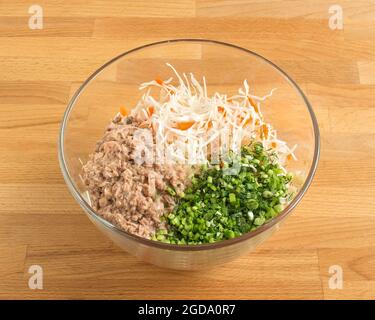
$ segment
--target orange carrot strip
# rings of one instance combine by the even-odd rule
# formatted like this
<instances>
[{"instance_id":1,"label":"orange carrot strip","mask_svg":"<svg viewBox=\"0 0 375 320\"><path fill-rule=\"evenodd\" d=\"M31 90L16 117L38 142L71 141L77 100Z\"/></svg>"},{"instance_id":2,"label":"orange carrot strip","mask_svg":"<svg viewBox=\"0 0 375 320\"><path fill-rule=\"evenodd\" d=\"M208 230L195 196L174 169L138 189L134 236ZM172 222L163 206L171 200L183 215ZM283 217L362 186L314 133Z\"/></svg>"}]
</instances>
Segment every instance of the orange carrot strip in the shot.
<instances>
[{"instance_id":1,"label":"orange carrot strip","mask_svg":"<svg viewBox=\"0 0 375 320\"><path fill-rule=\"evenodd\" d=\"M258 106L253 99L249 96L248 95L248 99L250 103L253 107L256 113L259 113L259 109Z\"/></svg>"},{"instance_id":2,"label":"orange carrot strip","mask_svg":"<svg viewBox=\"0 0 375 320\"><path fill-rule=\"evenodd\" d=\"M242 122L243 120L243 117L239 116L237 116L236 122L239 126Z\"/></svg>"},{"instance_id":3,"label":"orange carrot strip","mask_svg":"<svg viewBox=\"0 0 375 320\"><path fill-rule=\"evenodd\" d=\"M177 124L176 128L180 130L186 130L190 128L195 122L194 121L191 121L187 122L181 122L177 123Z\"/></svg>"},{"instance_id":4,"label":"orange carrot strip","mask_svg":"<svg viewBox=\"0 0 375 320\"><path fill-rule=\"evenodd\" d=\"M252 118L251 117L245 121L244 126L245 126L251 123L252 122Z\"/></svg>"},{"instance_id":5,"label":"orange carrot strip","mask_svg":"<svg viewBox=\"0 0 375 320\"><path fill-rule=\"evenodd\" d=\"M261 134L263 138L267 139L268 137L269 130L267 125L263 124L261 127Z\"/></svg>"},{"instance_id":6,"label":"orange carrot strip","mask_svg":"<svg viewBox=\"0 0 375 320\"><path fill-rule=\"evenodd\" d=\"M150 106L147 108L147 112L150 117L153 115L154 111L154 107Z\"/></svg>"},{"instance_id":7,"label":"orange carrot strip","mask_svg":"<svg viewBox=\"0 0 375 320\"><path fill-rule=\"evenodd\" d=\"M163 85L163 81L160 79L158 78L154 80L160 85Z\"/></svg>"},{"instance_id":8,"label":"orange carrot strip","mask_svg":"<svg viewBox=\"0 0 375 320\"><path fill-rule=\"evenodd\" d=\"M124 106L120 106L119 111L122 116L127 116L128 114L128 113L125 107Z\"/></svg>"},{"instance_id":9,"label":"orange carrot strip","mask_svg":"<svg viewBox=\"0 0 375 320\"><path fill-rule=\"evenodd\" d=\"M219 106L218 107L218 112L223 114L224 117L226 117L226 112L224 108L225 107Z\"/></svg>"}]
</instances>

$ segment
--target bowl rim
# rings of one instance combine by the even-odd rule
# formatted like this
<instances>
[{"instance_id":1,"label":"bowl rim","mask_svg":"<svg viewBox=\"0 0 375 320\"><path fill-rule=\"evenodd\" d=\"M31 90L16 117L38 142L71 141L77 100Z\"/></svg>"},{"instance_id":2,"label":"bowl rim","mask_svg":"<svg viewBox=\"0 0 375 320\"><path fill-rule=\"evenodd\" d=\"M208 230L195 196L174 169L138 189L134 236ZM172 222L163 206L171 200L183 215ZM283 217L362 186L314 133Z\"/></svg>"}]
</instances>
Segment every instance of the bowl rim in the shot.
<instances>
[{"instance_id":1,"label":"bowl rim","mask_svg":"<svg viewBox=\"0 0 375 320\"><path fill-rule=\"evenodd\" d=\"M230 246L250 239L270 229L284 219L297 205L301 200L311 184L317 168L320 154L320 136L318 124L315 114L311 105L306 96L294 80L282 69L276 64L259 54L253 51L234 44L215 40L200 38L179 38L154 42L143 45L124 52L111 59L101 66L86 79L74 94L70 100L64 113L62 122L60 128L58 144L58 155L60 167L65 181L69 189L73 196L80 205L89 215L107 228L131 240L135 241L144 245L161 249L180 251L191 251L210 250ZM248 232L232 239L224 240L213 243L204 244L188 245L170 244L143 238L120 229L97 214L86 201L78 190L69 173L66 163L64 153L64 134L69 118L70 113L73 109L76 101L89 83L107 67L116 61L129 54L150 47L161 45L178 43L193 42L208 44L214 44L224 46L242 51L260 59L274 68L295 88L302 98L309 112L313 127L314 137L314 154L311 166L305 182L298 193L288 205L281 213L253 231Z\"/></svg>"}]
</instances>

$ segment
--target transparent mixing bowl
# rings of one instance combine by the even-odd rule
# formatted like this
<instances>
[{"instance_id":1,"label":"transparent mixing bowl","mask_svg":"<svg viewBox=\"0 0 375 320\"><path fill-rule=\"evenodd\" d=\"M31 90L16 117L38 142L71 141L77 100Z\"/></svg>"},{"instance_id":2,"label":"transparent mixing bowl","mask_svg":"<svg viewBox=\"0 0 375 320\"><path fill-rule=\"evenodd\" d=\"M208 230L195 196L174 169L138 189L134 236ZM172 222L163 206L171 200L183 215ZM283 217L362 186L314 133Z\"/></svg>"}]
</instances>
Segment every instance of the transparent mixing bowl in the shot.
<instances>
[{"instance_id":1,"label":"transparent mixing bowl","mask_svg":"<svg viewBox=\"0 0 375 320\"><path fill-rule=\"evenodd\" d=\"M319 155L319 130L313 110L306 97L296 83L276 65L263 57L249 50L230 44L209 40L187 39L179 39L150 44L125 52L105 64L92 74L75 93L69 103L62 122L59 143L59 157L61 169L65 180L72 194L94 224L123 249L145 261L162 267L187 270L193 270L214 266L231 260L252 250L272 234L297 205L309 187L316 169ZM139 84L157 78L166 79L173 75L166 65L168 61L180 72L193 72L197 79L206 76L209 93L216 91L233 95L247 78L252 93L258 96L264 96L274 88L278 89L262 105L262 110L267 122L271 122L278 132L279 138L288 142L290 146L297 144L296 154L298 161L291 161L287 169L298 174L295 184L298 190L292 201L279 215L253 231L236 238L211 244L193 245L174 245L149 240L124 232L102 218L91 208L85 195L86 189L79 176L82 164L86 162L96 143L103 135L105 128L118 111L121 105L131 109L140 97Z\"/></svg>"}]
</instances>

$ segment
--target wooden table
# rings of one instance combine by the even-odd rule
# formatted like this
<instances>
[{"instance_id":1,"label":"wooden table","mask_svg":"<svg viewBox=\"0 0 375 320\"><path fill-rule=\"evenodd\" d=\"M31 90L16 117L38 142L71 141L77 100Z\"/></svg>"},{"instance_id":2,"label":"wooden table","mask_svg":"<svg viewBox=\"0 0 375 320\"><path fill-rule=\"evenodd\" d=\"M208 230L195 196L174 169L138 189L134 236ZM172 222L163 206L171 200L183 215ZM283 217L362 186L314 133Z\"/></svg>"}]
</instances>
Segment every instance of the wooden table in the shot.
<instances>
[{"instance_id":1,"label":"wooden table","mask_svg":"<svg viewBox=\"0 0 375 320\"><path fill-rule=\"evenodd\" d=\"M74 1L38 0L44 11L44 29L30 31L28 24L30 0L7 0L0 3L0 298L158 298L237 298L241 299L262 298L272 299L291 298L375 298L375 1L334 1L342 6L344 14L344 30L330 30L328 22L330 1L319 0L297 1L186 0L178 1L161 0L151 4L146 0L134 1ZM57 161L57 139L60 121L72 90L93 71L113 56L141 44L177 37L201 37L227 41L254 50L280 65L302 86L316 111L322 138L321 160L314 182L302 202L278 232L253 253L208 272L189 273L165 270L140 262L114 245L93 226L73 199L63 181ZM30 265L41 265L44 273L43 290L30 290L28 286ZM329 289L329 268L338 264L343 270L343 289Z\"/></svg>"}]
</instances>

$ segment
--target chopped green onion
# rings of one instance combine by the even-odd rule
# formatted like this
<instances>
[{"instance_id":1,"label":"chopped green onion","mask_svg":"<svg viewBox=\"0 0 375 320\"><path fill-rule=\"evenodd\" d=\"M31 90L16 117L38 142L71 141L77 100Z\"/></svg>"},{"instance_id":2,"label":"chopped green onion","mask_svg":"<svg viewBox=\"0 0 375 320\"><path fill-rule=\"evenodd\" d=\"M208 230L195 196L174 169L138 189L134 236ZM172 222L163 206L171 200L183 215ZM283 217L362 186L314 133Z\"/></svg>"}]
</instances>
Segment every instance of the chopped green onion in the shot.
<instances>
[{"instance_id":1,"label":"chopped green onion","mask_svg":"<svg viewBox=\"0 0 375 320\"><path fill-rule=\"evenodd\" d=\"M175 190L169 186L166 190L170 195L176 198L176 207L166 218L168 225L168 230L160 230L152 239L168 243L183 244L192 244L211 243L236 237L244 233L254 230L279 214L285 206L280 201L291 198L288 189L288 185L292 178L290 174L284 174L273 154L265 150L261 143L254 143L249 146L242 147L240 156L231 152L223 165L223 169L230 169L236 164L240 164L240 170L237 175L228 175L226 170L221 170L220 166L210 166L206 164L201 167L199 172L192 177L191 184L184 192L184 196L177 195Z\"/></svg>"}]
</instances>

